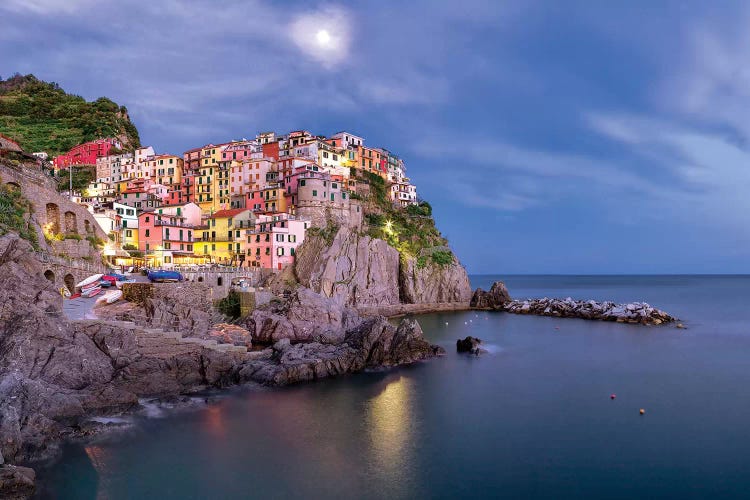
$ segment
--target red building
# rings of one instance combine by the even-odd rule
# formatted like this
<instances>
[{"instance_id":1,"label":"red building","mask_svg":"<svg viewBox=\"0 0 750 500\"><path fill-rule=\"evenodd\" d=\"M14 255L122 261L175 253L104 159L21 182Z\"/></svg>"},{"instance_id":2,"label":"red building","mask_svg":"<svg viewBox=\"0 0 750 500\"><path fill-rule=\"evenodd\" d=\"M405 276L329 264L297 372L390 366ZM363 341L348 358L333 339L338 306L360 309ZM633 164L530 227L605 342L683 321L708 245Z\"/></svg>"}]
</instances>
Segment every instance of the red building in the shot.
<instances>
[{"instance_id":1,"label":"red building","mask_svg":"<svg viewBox=\"0 0 750 500\"><path fill-rule=\"evenodd\" d=\"M54 166L58 169L67 167L70 165L79 165L84 164L91 165L95 165L97 158L108 156L112 148L121 148L121 144L114 138L108 138L104 139L100 139L75 146L69 152L57 156L54 160Z\"/></svg>"}]
</instances>

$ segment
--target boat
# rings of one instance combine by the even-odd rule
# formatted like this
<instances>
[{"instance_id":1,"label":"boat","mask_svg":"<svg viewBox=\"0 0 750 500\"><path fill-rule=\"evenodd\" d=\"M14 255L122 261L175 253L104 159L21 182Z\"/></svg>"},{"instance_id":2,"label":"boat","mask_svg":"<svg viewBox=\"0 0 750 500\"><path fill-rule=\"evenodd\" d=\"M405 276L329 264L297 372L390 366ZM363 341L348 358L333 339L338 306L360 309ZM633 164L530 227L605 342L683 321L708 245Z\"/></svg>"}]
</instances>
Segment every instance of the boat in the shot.
<instances>
[{"instance_id":1,"label":"boat","mask_svg":"<svg viewBox=\"0 0 750 500\"><path fill-rule=\"evenodd\" d=\"M76 299L81 297L81 294L79 293L75 293L70 296L69 299Z\"/></svg>"},{"instance_id":2,"label":"boat","mask_svg":"<svg viewBox=\"0 0 750 500\"><path fill-rule=\"evenodd\" d=\"M134 279L126 279L128 280L114 282L117 288L121 288L123 284L130 283L134 283L137 281Z\"/></svg>"},{"instance_id":3,"label":"boat","mask_svg":"<svg viewBox=\"0 0 750 500\"><path fill-rule=\"evenodd\" d=\"M183 277L181 273L177 271L159 270L149 270L147 275L149 280L152 282L166 282L168 281L172 282L183 281Z\"/></svg>"},{"instance_id":4,"label":"boat","mask_svg":"<svg viewBox=\"0 0 750 500\"><path fill-rule=\"evenodd\" d=\"M81 288L91 284L97 282L102 278L103 274L95 274L88 277L77 284L76 287L81 287Z\"/></svg>"},{"instance_id":5,"label":"boat","mask_svg":"<svg viewBox=\"0 0 750 500\"><path fill-rule=\"evenodd\" d=\"M111 282L106 280L102 280L98 283L101 287L105 288L109 288L116 282Z\"/></svg>"},{"instance_id":6,"label":"boat","mask_svg":"<svg viewBox=\"0 0 750 500\"><path fill-rule=\"evenodd\" d=\"M101 281L115 282L118 281L117 277L113 275L107 274L106 274L102 276Z\"/></svg>"},{"instance_id":7,"label":"boat","mask_svg":"<svg viewBox=\"0 0 750 500\"><path fill-rule=\"evenodd\" d=\"M111 304L119 300L123 296L122 291L118 290L113 290L106 292L101 298L97 299L97 303L104 303Z\"/></svg>"},{"instance_id":8,"label":"boat","mask_svg":"<svg viewBox=\"0 0 750 500\"><path fill-rule=\"evenodd\" d=\"M97 286L84 290L81 294L82 297L92 297L98 294L102 291L101 287Z\"/></svg>"},{"instance_id":9,"label":"boat","mask_svg":"<svg viewBox=\"0 0 750 500\"><path fill-rule=\"evenodd\" d=\"M93 288L98 287L100 282L99 281L95 281L80 287L81 292L84 292Z\"/></svg>"},{"instance_id":10,"label":"boat","mask_svg":"<svg viewBox=\"0 0 750 500\"><path fill-rule=\"evenodd\" d=\"M126 276L122 274L111 272L103 276L103 279L107 279L111 281L124 281L126 278Z\"/></svg>"}]
</instances>

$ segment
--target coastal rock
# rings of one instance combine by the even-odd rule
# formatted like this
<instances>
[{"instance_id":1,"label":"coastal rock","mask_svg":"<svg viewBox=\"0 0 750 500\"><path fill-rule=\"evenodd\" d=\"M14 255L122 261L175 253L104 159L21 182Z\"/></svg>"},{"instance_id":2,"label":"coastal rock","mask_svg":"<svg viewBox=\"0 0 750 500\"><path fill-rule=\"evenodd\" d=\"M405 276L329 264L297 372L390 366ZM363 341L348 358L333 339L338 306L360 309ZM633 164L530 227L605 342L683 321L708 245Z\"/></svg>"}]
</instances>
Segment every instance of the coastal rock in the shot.
<instances>
[{"instance_id":1,"label":"coastal rock","mask_svg":"<svg viewBox=\"0 0 750 500\"><path fill-rule=\"evenodd\" d=\"M10 465L2 465L0 468L0 498L7 500L24 500L32 497L35 491L35 483L36 475L33 469L25 467Z\"/></svg>"},{"instance_id":2,"label":"coastal rock","mask_svg":"<svg viewBox=\"0 0 750 500\"><path fill-rule=\"evenodd\" d=\"M252 347L251 334L248 330L240 326L224 323L214 324L208 335L208 338L215 339L218 343L230 344L239 346Z\"/></svg>"},{"instance_id":3,"label":"coastal rock","mask_svg":"<svg viewBox=\"0 0 750 500\"><path fill-rule=\"evenodd\" d=\"M480 309L498 310L503 309L506 304L512 301L508 289L502 281L495 281L492 285L489 291L485 291L479 287L474 293L470 302L470 307Z\"/></svg>"},{"instance_id":4,"label":"coastal rock","mask_svg":"<svg viewBox=\"0 0 750 500\"><path fill-rule=\"evenodd\" d=\"M309 234L298 250L295 263L295 273L298 281L304 286L327 297L336 299L339 303L349 306L393 305L399 303L399 252L382 240L371 238L347 227L341 227L330 241L322 234Z\"/></svg>"},{"instance_id":5,"label":"coastal rock","mask_svg":"<svg viewBox=\"0 0 750 500\"><path fill-rule=\"evenodd\" d=\"M269 343L286 338L296 342L303 341L317 340L330 343L342 340L347 329L358 323L360 319L356 311L344 305L338 300L325 297L306 288L300 286L283 298L274 300L269 304L255 310L244 323L251 334L254 342Z\"/></svg>"},{"instance_id":6,"label":"coastal rock","mask_svg":"<svg viewBox=\"0 0 750 500\"><path fill-rule=\"evenodd\" d=\"M522 300L516 300L506 303L504 307L505 311L517 314L529 314L567 318L571 317L592 320L613 321L621 323L626 323L648 325L659 325L672 322L678 319L646 303L637 302L625 304L617 304L608 301L600 302L592 300L585 301L581 300L575 300L569 297L565 299L552 299L547 297L540 299Z\"/></svg>"},{"instance_id":7,"label":"coastal rock","mask_svg":"<svg viewBox=\"0 0 750 500\"><path fill-rule=\"evenodd\" d=\"M482 340L471 336L468 336L463 339L457 340L457 352L462 353L469 353L477 355L482 354L488 352L481 347Z\"/></svg>"},{"instance_id":8,"label":"coastal rock","mask_svg":"<svg viewBox=\"0 0 750 500\"><path fill-rule=\"evenodd\" d=\"M313 291L334 299L347 306L372 309L378 307L385 308L405 303L412 304L468 303L471 297L471 289L466 271L454 256L452 262L447 265L428 264L422 267L417 265L417 260L413 257L401 259L398 251L383 240L371 238L346 227L341 227L330 240L320 234L309 235L299 249L295 263L295 274L298 282Z\"/></svg>"},{"instance_id":9,"label":"coastal rock","mask_svg":"<svg viewBox=\"0 0 750 500\"><path fill-rule=\"evenodd\" d=\"M429 263L423 267L419 267L415 258L404 259L400 268L399 278L401 301L407 303L450 303L454 302L467 303L471 300L472 292L467 273L465 269L453 255L453 261L449 264L444 266L433 263Z\"/></svg>"},{"instance_id":10,"label":"coastal rock","mask_svg":"<svg viewBox=\"0 0 750 500\"><path fill-rule=\"evenodd\" d=\"M410 319L404 319L398 327L394 327L383 316L364 320L353 328L347 331L342 342L335 344L315 342L293 344L287 339L280 340L273 345L268 355L247 361L239 370L240 379L275 385L284 385L361 371L370 368L378 368L406 364L436 356L443 353L442 348L430 345L424 338L418 323Z\"/></svg>"}]
</instances>

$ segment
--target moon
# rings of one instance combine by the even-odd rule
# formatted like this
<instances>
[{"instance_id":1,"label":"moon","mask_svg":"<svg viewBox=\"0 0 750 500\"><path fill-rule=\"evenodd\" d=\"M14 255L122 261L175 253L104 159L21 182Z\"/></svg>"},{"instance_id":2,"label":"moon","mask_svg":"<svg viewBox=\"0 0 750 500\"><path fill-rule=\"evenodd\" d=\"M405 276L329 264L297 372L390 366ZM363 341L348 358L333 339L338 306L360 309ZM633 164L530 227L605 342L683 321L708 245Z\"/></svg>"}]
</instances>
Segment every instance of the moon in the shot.
<instances>
[{"instance_id":1,"label":"moon","mask_svg":"<svg viewBox=\"0 0 750 500\"><path fill-rule=\"evenodd\" d=\"M328 31L324 29L320 29L316 34L316 39L319 45L323 46L327 46L330 42L331 41L331 37Z\"/></svg>"}]
</instances>

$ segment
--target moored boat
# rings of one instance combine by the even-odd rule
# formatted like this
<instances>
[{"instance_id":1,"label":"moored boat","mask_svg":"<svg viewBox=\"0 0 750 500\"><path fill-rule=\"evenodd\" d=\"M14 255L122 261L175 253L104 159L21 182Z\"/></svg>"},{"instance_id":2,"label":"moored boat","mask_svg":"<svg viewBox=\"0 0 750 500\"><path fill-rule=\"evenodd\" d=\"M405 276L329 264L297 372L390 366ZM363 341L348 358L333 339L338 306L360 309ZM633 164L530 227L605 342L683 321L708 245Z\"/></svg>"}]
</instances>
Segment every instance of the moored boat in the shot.
<instances>
[{"instance_id":1,"label":"moored boat","mask_svg":"<svg viewBox=\"0 0 750 500\"><path fill-rule=\"evenodd\" d=\"M159 270L149 270L147 275L149 280L152 282L164 282L169 281L173 282L182 281L184 279L181 273L177 271Z\"/></svg>"},{"instance_id":2,"label":"moored boat","mask_svg":"<svg viewBox=\"0 0 750 500\"><path fill-rule=\"evenodd\" d=\"M103 274L95 274L88 277L77 284L76 287L80 287L82 288L88 285L90 285L97 282L102 278Z\"/></svg>"}]
</instances>

